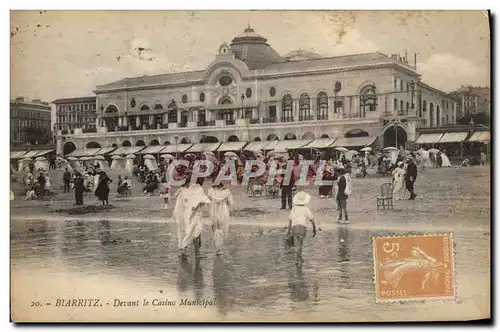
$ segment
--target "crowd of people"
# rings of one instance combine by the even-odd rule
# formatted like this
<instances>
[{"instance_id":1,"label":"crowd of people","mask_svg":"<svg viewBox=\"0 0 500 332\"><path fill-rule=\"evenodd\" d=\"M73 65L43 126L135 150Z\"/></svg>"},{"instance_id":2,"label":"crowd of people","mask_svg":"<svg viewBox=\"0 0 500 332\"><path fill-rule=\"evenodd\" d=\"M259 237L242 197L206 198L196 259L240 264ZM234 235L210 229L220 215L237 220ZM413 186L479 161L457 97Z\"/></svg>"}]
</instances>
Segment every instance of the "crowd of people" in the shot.
<instances>
[{"instance_id":1,"label":"crowd of people","mask_svg":"<svg viewBox=\"0 0 500 332\"><path fill-rule=\"evenodd\" d=\"M163 209L168 209L171 199L175 202L172 216L177 226L178 248L182 258L188 258L188 247L193 244L195 258L205 257L201 252L201 237L203 221L203 206L209 206L214 244L217 255L224 255L224 242L228 236L231 208L234 202L229 181L215 181L227 162L234 162L236 166L236 183L242 184L246 172L255 172L256 168L246 169L246 160L261 160L267 167L261 175L251 178L247 188L251 192L259 189L280 197L280 209L285 210L290 209L287 237L297 250L296 263L302 263L302 247L309 223L312 225L313 237L317 233L314 217L308 206L312 196L303 190L305 186L312 185L319 176L326 181L317 187L319 199L333 198L332 202L338 211L337 223L349 224L347 203L352 193L352 177L365 177L371 174L392 174L393 200L401 200L409 192L409 200L414 200L417 196L414 189L419 167L444 167L451 166L444 150L432 154L425 150L407 151L402 148L396 149L374 151L368 150L361 153L337 153L335 158L326 159L323 151L315 150L312 155L313 163L308 165L303 155L274 152L266 154L258 150L251 153L229 154L222 160L218 160L212 152L204 152L200 158L211 161L215 165L211 174L192 183L193 167L199 157L191 153L184 155L183 159L189 162L187 166L174 158L161 161L157 169L150 169L143 163L136 163L131 173L131 178L119 175L116 184L116 193L121 196L132 195L132 178L142 185L142 194L149 196L158 193L163 200ZM94 194L104 207L109 203L110 185L112 181L97 161L84 164L74 170L67 164L63 173L64 193L74 192L75 205L84 205L84 194ZM23 181L27 189L26 199L34 199L48 195L52 192L52 180L47 172L40 172L38 178L34 178L34 166L32 162L26 169L26 175ZM292 163L292 172L288 177L281 173L273 174L270 169L274 162L278 169L285 170ZM172 180L187 179L182 186L174 188ZM203 186L205 180L213 182L211 187L206 194ZM300 183L303 165L307 165L305 180Z\"/></svg>"}]
</instances>

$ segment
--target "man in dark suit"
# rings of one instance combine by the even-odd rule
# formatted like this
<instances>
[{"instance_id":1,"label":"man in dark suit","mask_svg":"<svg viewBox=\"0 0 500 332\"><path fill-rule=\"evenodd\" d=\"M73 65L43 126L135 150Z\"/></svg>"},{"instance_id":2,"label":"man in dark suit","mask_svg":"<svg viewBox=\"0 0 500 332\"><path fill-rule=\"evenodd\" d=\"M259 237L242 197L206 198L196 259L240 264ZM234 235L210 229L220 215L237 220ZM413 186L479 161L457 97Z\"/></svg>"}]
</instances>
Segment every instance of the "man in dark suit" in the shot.
<instances>
[{"instance_id":1,"label":"man in dark suit","mask_svg":"<svg viewBox=\"0 0 500 332\"><path fill-rule=\"evenodd\" d=\"M414 200L417 196L414 192L414 184L416 180L417 176L417 167L415 163L413 162L413 158L408 158L408 163L406 175L406 187L409 192L410 190L410 196L409 200Z\"/></svg>"},{"instance_id":2,"label":"man in dark suit","mask_svg":"<svg viewBox=\"0 0 500 332\"><path fill-rule=\"evenodd\" d=\"M292 208L293 188L295 185L296 178L295 180L294 172L291 172L290 177L288 182L284 179L286 179L286 172L281 176L283 177L283 181L281 183L281 209L286 209L287 203L290 210ZM280 164L280 168L286 170L287 166L287 162L284 162Z\"/></svg>"}]
</instances>

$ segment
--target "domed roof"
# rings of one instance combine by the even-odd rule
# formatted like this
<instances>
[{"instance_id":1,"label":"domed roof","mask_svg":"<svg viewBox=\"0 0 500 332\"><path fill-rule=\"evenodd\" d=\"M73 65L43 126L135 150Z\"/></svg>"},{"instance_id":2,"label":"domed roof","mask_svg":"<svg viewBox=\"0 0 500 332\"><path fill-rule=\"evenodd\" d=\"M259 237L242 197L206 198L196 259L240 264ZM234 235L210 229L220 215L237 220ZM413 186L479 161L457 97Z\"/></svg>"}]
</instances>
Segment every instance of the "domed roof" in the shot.
<instances>
[{"instance_id":1,"label":"domed roof","mask_svg":"<svg viewBox=\"0 0 500 332\"><path fill-rule=\"evenodd\" d=\"M264 68L271 64L285 62L286 60L282 57L267 43L267 39L257 34L249 25L243 33L233 39L230 46L234 53L236 58L246 63L250 69L259 69Z\"/></svg>"},{"instance_id":2,"label":"domed roof","mask_svg":"<svg viewBox=\"0 0 500 332\"><path fill-rule=\"evenodd\" d=\"M316 53L309 51L301 49L299 49L290 52L283 57L290 61L298 61L314 59L322 58L322 56Z\"/></svg>"}]
</instances>

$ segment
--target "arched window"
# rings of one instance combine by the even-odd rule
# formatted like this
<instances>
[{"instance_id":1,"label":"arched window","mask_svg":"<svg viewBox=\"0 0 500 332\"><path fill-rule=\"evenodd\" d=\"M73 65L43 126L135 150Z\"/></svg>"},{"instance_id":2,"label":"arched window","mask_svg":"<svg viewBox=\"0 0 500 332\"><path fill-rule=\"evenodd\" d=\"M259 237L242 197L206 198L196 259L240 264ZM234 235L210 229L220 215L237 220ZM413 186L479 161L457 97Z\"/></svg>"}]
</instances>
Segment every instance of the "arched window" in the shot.
<instances>
[{"instance_id":1,"label":"arched window","mask_svg":"<svg viewBox=\"0 0 500 332\"><path fill-rule=\"evenodd\" d=\"M293 102L292 98L290 94L288 94L283 97L282 102L282 121L284 122L288 122L293 121Z\"/></svg>"},{"instance_id":2,"label":"arched window","mask_svg":"<svg viewBox=\"0 0 500 332\"><path fill-rule=\"evenodd\" d=\"M361 90L360 97L360 115L361 117L365 117L367 112L372 112L376 111L377 103L377 95L375 86L371 85L365 87Z\"/></svg>"},{"instance_id":3,"label":"arched window","mask_svg":"<svg viewBox=\"0 0 500 332\"><path fill-rule=\"evenodd\" d=\"M320 92L317 96L317 120L324 120L328 119L328 97L327 93L323 92Z\"/></svg>"},{"instance_id":4,"label":"arched window","mask_svg":"<svg viewBox=\"0 0 500 332\"><path fill-rule=\"evenodd\" d=\"M109 105L108 108L107 106L105 112L108 113L117 113L118 111L117 107L113 105Z\"/></svg>"},{"instance_id":5,"label":"arched window","mask_svg":"<svg viewBox=\"0 0 500 332\"><path fill-rule=\"evenodd\" d=\"M440 107L438 104L436 107L436 127L439 127L440 126L441 118L441 114Z\"/></svg>"},{"instance_id":6,"label":"arched window","mask_svg":"<svg viewBox=\"0 0 500 332\"><path fill-rule=\"evenodd\" d=\"M140 109L142 111L148 111L149 109L150 108L146 105L142 105Z\"/></svg>"},{"instance_id":7,"label":"arched window","mask_svg":"<svg viewBox=\"0 0 500 332\"><path fill-rule=\"evenodd\" d=\"M163 109L163 106L160 104L155 104L154 106L154 110L159 110Z\"/></svg>"},{"instance_id":8,"label":"arched window","mask_svg":"<svg viewBox=\"0 0 500 332\"><path fill-rule=\"evenodd\" d=\"M307 93L303 93L300 97L299 102L299 121L306 121L311 120L310 103L310 98L308 94Z\"/></svg>"},{"instance_id":9,"label":"arched window","mask_svg":"<svg viewBox=\"0 0 500 332\"><path fill-rule=\"evenodd\" d=\"M419 115L421 118L424 115L425 115L426 111L427 111L427 104L426 100L423 100L422 107L422 108ZM423 112L424 114L422 114Z\"/></svg>"},{"instance_id":10,"label":"arched window","mask_svg":"<svg viewBox=\"0 0 500 332\"><path fill-rule=\"evenodd\" d=\"M429 127L433 127L434 125L434 104L431 102L429 105Z\"/></svg>"}]
</instances>

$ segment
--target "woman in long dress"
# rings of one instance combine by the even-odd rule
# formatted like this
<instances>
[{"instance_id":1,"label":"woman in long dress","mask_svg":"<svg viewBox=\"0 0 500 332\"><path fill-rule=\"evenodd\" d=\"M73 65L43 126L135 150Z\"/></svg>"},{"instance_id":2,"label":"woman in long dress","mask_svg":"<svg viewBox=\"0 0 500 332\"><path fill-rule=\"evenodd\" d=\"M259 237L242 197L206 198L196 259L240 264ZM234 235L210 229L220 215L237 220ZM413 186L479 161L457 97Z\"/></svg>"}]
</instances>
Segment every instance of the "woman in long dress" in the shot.
<instances>
[{"instance_id":1,"label":"woman in long dress","mask_svg":"<svg viewBox=\"0 0 500 332\"><path fill-rule=\"evenodd\" d=\"M83 205L84 182L80 173L79 172L75 172L75 177L73 181L74 186L75 204L78 205Z\"/></svg>"},{"instance_id":2,"label":"woman in long dress","mask_svg":"<svg viewBox=\"0 0 500 332\"><path fill-rule=\"evenodd\" d=\"M443 153L445 152L441 153L442 163L442 167L451 167L451 164L449 159L445 153Z\"/></svg>"},{"instance_id":3,"label":"woman in long dress","mask_svg":"<svg viewBox=\"0 0 500 332\"><path fill-rule=\"evenodd\" d=\"M212 229L214 233L214 243L217 251L217 255L223 255L223 246L224 240L228 235L230 216L230 209L233 203L233 199L231 191L220 184L219 185L215 185L208 191L207 195L211 200L211 205L210 212L212 220Z\"/></svg>"},{"instance_id":4,"label":"woman in long dress","mask_svg":"<svg viewBox=\"0 0 500 332\"><path fill-rule=\"evenodd\" d=\"M397 167L393 170L392 175L393 173L393 199L396 200L401 200L404 193L405 188L404 184L405 176L404 163L400 161L399 163L398 161Z\"/></svg>"},{"instance_id":5,"label":"woman in long dress","mask_svg":"<svg viewBox=\"0 0 500 332\"><path fill-rule=\"evenodd\" d=\"M199 184L190 184L190 177L187 177L186 184L177 191L177 195L176 204L174 210L174 218L176 222L178 230L178 243L182 258L187 257L187 247L192 242L194 246L196 258L202 258L200 253L201 243L201 234L203 223L201 208L204 204L209 204L210 201Z\"/></svg>"},{"instance_id":6,"label":"woman in long dress","mask_svg":"<svg viewBox=\"0 0 500 332\"><path fill-rule=\"evenodd\" d=\"M97 196L100 201L102 201L103 205L104 206L108 205L108 199L110 190L109 185L112 181L106 174L103 170L99 175L99 182L95 191L95 195Z\"/></svg>"}]
</instances>

